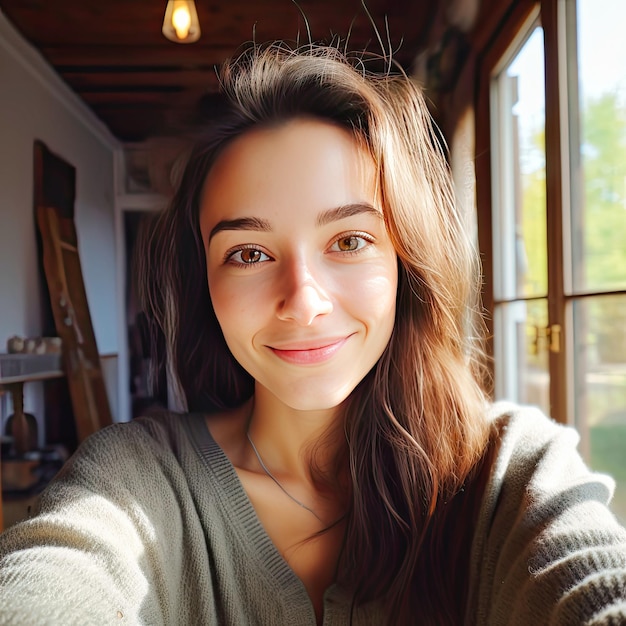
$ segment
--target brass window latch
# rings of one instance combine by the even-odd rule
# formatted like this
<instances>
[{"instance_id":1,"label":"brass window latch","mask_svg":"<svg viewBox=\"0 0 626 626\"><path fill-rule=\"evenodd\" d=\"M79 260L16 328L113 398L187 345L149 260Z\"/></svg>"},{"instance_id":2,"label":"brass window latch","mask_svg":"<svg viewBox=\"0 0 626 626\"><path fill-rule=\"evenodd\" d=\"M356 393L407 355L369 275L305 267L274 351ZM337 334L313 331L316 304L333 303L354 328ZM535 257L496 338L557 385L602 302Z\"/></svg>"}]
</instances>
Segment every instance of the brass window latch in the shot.
<instances>
[{"instance_id":1,"label":"brass window latch","mask_svg":"<svg viewBox=\"0 0 626 626\"><path fill-rule=\"evenodd\" d=\"M540 350L543 343L552 353L560 353L561 349L561 326L558 324L553 324L547 327L531 326L531 353L537 355Z\"/></svg>"},{"instance_id":2,"label":"brass window latch","mask_svg":"<svg viewBox=\"0 0 626 626\"><path fill-rule=\"evenodd\" d=\"M560 353L561 349L561 328L559 324L553 324L546 328L546 333L548 341L549 350L554 353Z\"/></svg>"}]
</instances>

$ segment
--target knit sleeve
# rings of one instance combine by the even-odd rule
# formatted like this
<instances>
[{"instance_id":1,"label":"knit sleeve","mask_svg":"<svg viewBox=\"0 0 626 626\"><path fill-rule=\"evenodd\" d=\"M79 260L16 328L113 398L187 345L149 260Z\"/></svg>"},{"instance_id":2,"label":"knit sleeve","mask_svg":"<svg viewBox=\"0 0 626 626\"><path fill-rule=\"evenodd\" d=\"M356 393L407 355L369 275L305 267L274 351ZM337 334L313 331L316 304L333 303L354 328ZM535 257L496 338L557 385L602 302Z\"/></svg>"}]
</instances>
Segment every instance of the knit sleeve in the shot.
<instances>
[{"instance_id":1,"label":"knit sleeve","mask_svg":"<svg viewBox=\"0 0 626 626\"><path fill-rule=\"evenodd\" d=\"M533 409L516 409L502 419L503 433L501 446L478 526L473 551L472 589L476 610L474 624L614 625L626 623L626 532L608 508L614 485L610 478L589 471L577 451L578 435L573 429L560 426Z\"/></svg>"},{"instance_id":2,"label":"knit sleeve","mask_svg":"<svg viewBox=\"0 0 626 626\"><path fill-rule=\"evenodd\" d=\"M32 519L9 529L0 536L0 623L8 625L57 624L152 624L176 623L178 588L192 573L184 570L191 565L186 562L182 535L196 536L195 549L202 540L202 531L189 522L183 525L185 502L185 481L167 449L136 424L109 427L88 440L64 467L59 476L42 495L37 513Z\"/></svg>"}]
</instances>

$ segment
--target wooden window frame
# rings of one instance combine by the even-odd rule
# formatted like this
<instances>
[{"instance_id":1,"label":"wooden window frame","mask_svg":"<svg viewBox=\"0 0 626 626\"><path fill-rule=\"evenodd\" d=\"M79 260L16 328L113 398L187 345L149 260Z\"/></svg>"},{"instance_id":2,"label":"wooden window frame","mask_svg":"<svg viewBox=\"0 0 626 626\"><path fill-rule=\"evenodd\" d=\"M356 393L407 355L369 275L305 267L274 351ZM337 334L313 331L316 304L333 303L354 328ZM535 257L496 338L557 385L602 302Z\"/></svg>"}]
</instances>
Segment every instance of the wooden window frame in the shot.
<instances>
[{"instance_id":1,"label":"wooden window frame","mask_svg":"<svg viewBox=\"0 0 626 626\"><path fill-rule=\"evenodd\" d=\"M494 355L493 322L495 305L494 296L494 267L492 205L491 120L491 86L493 73L503 56L523 31L524 27L538 14L544 34L545 86L546 211L548 235L547 248L548 260L548 326L557 325L564 329L571 323L571 313L565 294L563 219L564 213L564 200L568 199L569 181L567 177L567 134L561 131L567 127L567 74L565 64L567 57L563 49L565 22L564 0L545 0L539 1L522 0L512 5L492 37L477 56L477 83L475 107L476 168L476 192L479 248L483 263L483 305L488 315L486 322L488 333L486 348L489 357ZM549 351L550 391L551 416L556 420L565 423L573 412L567 389L574 382L569 380L568 355L574 347L564 340L558 352ZM490 390L493 394L494 363L492 358L488 366L491 375Z\"/></svg>"}]
</instances>

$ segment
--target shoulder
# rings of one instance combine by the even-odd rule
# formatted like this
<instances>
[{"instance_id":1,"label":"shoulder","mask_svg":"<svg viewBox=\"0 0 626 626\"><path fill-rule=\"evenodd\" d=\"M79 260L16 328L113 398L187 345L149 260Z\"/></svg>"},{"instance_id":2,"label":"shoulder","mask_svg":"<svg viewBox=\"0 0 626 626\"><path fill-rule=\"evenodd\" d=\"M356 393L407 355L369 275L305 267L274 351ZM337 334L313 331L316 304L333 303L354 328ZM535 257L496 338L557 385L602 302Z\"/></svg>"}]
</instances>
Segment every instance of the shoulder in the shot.
<instances>
[{"instance_id":1,"label":"shoulder","mask_svg":"<svg viewBox=\"0 0 626 626\"><path fill-rule=\"evenodd\" d=\"M189 432L193 429L193 424L203 418L198 415L192 415L162 410L156 411L128 422L114 424L106 427L86 439L79 447L74 457L89 457L95 455L105 458L110 455L118 456L131 451L135 453L163 451L173 450L182 445L189 444L190 440Z\"/></svg>"},{"instance_id":2,"label":"shoulder","mask_svg":"<svg viewBox=\"0 0 626 626\"><path fill-rule=\"evenodd\" d=\"M499 435L498 448L483 506L483 515L495 520L500 519L505 528L512 520L529 519L557 520L568 518L573 510L584 511L587 522L598 527L606 527L607 519L612 517L607 508L614 492L615 484L611 477L592 471L582 458L577 448L580 440L579 434L574 428L557 423L536 408L505 403L497 403L492 407L490 416ZM578 520L579 527L584 521Z\"/></svg>"},{"instance_id":3,"label":"shoulder","mask_svg":"<svg viewBox=\"0 0 626 626\"><path fill-rule=\"evenodd\" d=\"M569 481L590 477L590 472L576 448L581 440L578 432L572 427L557 423L535 407L518 405L510 403L496 403L490 408L489 417L499 434L498 451L492 474L492 488L498 488L502 481L528 487L530 482L534 488L556 489ZM608 501L613 493L614 483L610 477L597 475L602 486L603 498Z\"/></svg>"},{"instance_id":4,"label":"shoulder","mask_svg":"<svg viewBox=\"0 0 626 626\"><path fill-rule=\"evenodd\" d=\"M65 464L44 493L43 502L47 501L53 493L67 498L70 493L89 491L101 494L127 489L137 492L150 493L157 489L171 488L184 481L188 466L193 466L194 459L197 455L193 439L193 425L201 421L201 416L174 413L165 411L134 419L130 422L113 424L99 431L85 440Z\"/></svg>"},{"instance_id":5,"label":"shoulder","mask_svg":"<svg viewBox=\"0 0 626 626\"><path fill-rule=\"evenodd\" d=\"M490 405L487 412L487 418L501 429L504 439L520 439L534 442L533 446L542 445L555 437L563 436L572 438L573 443L577 443L579 439L578 434L574 428L559 423L549 417L537 407L528 405L522 405L506 401L500 401Z\"/></svg>"},{"instance_id":6,"label":"shoulder","mask_svg":"<svg viewBox=\"0 0 626 626\"><path fill-rule=\"evenodd\" d=\"M523 406L507 403L496 403L491 407L490 416L499 435L498 450L485 503L488 508L497 506L501 510L524 508L530 512L541 509L544 505L554 512L563 511L584 503L589 511L597 504L602 518L606 517L606 507L613 497L615 482L610 476L592 471L580 455L578 448L580 441L579 433L572 427L557 423L535 407Z\"/></svg>"}]
</instances>

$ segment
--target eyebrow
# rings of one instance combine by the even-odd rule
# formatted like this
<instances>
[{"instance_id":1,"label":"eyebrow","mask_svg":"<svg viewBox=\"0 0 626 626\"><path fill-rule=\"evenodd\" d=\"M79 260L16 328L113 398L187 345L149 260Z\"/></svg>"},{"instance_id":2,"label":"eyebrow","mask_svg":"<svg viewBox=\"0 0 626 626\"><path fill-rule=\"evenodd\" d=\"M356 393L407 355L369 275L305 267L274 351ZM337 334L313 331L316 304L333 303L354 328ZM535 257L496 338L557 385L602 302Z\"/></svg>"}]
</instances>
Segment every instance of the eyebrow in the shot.
<instances>
[{"instance_id":1,"label":"eyebrow","mask_svg":"<svg viewBox=\"0 0 626 626\"><path fill-rule=\"evenodd\" d=\"M323 226L336 221L349 217L365 213L375 214L378 217L382 218L382 212L369 203L352 203L354 204L349 204L325 211L319 214L316 222L318 226Z\"/></svg>"},{"instance_id":2,"label":"eyebrow","mask_svg":"<svg viewBox=\"0 0 626 626\"><path fill-rule=\"evenodd\" d=\"M248 230L266 232L271 231L271 224L266 220L253 217L247 217L230 220L223 220L217 223L211 231L209 235L209 243L214 235L221 231L230 230Z\"/></svg>"},{"instance_id":3,"label":"eyebrow","mask_svg":"<svg viewBox=\"0 0 626 626\"><path fill-rule=\"evenodd\" d=\"M365 213L373 214L382 219L382 212L369 203L352 203L324 211L318 215L316 222L317 226L324 226L333 222L353 216ZM269 232L272 230L270 222L266 220L254 217L246 217L230 220L223 220L217 223L210 232L209 237L209 243L214 235L221 231L232 230L246 230L262 232Z\"/></svg>"}]
</instances>

